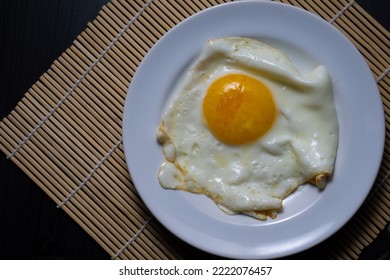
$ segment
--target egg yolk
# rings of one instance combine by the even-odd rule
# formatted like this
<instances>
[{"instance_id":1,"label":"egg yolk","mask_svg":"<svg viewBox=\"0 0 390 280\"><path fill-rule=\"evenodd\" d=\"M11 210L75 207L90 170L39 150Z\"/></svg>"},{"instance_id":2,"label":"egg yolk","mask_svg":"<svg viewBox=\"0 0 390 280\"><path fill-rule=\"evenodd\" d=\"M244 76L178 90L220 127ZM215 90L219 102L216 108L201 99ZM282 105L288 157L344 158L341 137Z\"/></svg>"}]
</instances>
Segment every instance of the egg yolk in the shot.
<instances>
[{"instance_id":1,"label":"egg yolk","mask_svg":"<svg viewBox=\"0 0 390 280\"><path fill-rule=\"evenodd\" d=\"M209 87L203 102L203 111L208 127L217 139L227 144L234 145L245 144L254 141L266 133L271 127L276 117L276 106L271 92L268 87L258 80L243 74L229 74L214 81Z\"/></svg>"}]
</instances>

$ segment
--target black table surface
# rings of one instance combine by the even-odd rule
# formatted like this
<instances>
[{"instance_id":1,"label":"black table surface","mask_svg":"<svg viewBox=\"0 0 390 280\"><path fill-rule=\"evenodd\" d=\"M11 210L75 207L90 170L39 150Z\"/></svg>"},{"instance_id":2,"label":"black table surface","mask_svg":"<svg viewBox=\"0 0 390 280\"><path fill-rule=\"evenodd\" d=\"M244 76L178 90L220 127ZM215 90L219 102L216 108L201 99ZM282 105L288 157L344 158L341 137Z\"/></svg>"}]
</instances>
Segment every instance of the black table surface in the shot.
<instances>
[{"instance_id":1,"label":"black table surface","mask_svg":"<svg viewBox=\"0 0 390 280\"><path fill-rule=\"evenodd\" d=\"M0 6L0 120L7 116L27 91L50 66L55 59L62 53L96 16L101 7L109 1L105 0L2 0ZM57 209L55 203L39 188L13 163L0 153L0 259L26 259L74 259L110 259L109 255L75 222L62 209ZM357 0L358 3L389 31L390 29L390 0ZM361 255L361 259L390 259L390 253L389 225ZM298 254L290 258L305 258L306 254Z\"/></svg>"}]
</instances>

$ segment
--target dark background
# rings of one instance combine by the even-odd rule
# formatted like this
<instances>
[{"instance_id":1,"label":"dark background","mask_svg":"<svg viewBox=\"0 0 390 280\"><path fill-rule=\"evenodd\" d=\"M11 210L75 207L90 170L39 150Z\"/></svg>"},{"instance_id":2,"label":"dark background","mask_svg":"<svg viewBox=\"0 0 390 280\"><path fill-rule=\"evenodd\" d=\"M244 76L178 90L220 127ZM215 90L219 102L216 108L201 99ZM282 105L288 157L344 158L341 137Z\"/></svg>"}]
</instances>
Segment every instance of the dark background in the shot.
<instances>
[{"instance_id":1,"label":"dark background","mask_svg":"<svg viewBox=\"0 0 390 280\"><path fill-rule=\"evenodd\" d=\"M87 22L93 21L101 7L109 1L106 0L0 0L0 120L7 116L26 92L50 66L55 59L71 45L76 36L86 28ZM55 203L39 188L13 163L0 152L0 259L110 259L109 255L61 209L57 209ZM390 0L358 0L357 2L388 30L390 30ZM363 252L362 258L369 259L389 259L390 241L388 227L368 249ZM301 257L305 258L304 253Z\"/></svg>"}]
</instances>

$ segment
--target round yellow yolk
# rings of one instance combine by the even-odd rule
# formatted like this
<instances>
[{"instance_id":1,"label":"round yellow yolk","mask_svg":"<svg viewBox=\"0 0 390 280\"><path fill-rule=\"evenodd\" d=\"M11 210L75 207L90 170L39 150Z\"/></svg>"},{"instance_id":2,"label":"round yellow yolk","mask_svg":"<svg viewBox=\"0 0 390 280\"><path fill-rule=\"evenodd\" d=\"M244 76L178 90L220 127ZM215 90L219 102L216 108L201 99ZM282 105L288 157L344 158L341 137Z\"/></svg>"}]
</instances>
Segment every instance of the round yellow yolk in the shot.
<instances>
[{"instance_id":1,"label":"round yellow yolk","mask_svg":"<svg viewBox=\"0 0 390 280\"><path fill-rule=\"evenodd\" d=\"M251 77L241 74L229 74L214 81L209 87L203 102L203 111L208 127L217 139L227 144L234 145L245 144L254 141L266 133L271 127L276 117L276 107L270 90L261 82Z\"/></svg>"}]
</instances>

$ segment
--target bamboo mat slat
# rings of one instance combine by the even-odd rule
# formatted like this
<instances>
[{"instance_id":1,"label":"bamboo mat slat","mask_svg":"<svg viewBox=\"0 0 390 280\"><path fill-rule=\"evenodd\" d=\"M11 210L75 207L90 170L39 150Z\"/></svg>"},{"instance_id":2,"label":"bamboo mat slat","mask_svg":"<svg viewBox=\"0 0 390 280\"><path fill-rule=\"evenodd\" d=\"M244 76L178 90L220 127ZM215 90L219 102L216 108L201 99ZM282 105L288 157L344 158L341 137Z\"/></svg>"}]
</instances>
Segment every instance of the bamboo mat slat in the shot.
<instances>
[{"instance_id":1,"label":"bamboo mat slat","mask_svg":"<svg viewBox=\"0 0 390 280\"><path fill-rule=\"evenodd\" d=\"M77 38L28 91L12 112L0 122L0 147L7 157L23 170L52 200L87 232L113 259L201 259L219 258L196 249L181 241L170 233L153 217L137 194L126 166L122 142L122 114L128 87L138 66L147 52L166 32L186 18L209 7L230 1L141 1L113 0L102 8L97 17ZM362 207L346 226L319 246L313 258L322 259L357 259L364 248L370 244L390 220L390 186L388 181L390 165L389 161L390 155L390 79L389 75L390 59L390 34L354 1L339 0L323 1L284 0L279 1L303 8L327 20L344 33L364 56L378 84L384 105L386 121L386 144L383 162L371 192Z\"/></svg>"}]
</instances>

